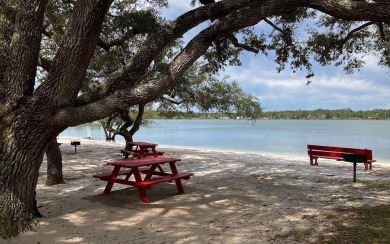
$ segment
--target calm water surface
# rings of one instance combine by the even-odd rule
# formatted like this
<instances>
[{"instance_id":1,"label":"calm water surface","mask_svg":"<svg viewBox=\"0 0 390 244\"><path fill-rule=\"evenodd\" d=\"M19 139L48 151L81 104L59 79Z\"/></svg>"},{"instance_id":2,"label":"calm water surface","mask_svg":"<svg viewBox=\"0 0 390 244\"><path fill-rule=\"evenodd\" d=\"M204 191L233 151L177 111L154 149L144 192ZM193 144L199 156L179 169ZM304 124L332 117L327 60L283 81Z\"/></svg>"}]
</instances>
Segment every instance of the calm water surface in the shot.
<instances>
[{"instance_id":1,"label":"calm water surface","mask_svg":"<svg viewBox=\"0 0 390 244\"><path fill-rule=\"evenodd\" d=\"M142 128L136 134L133 140L140 141L154 142L162 146L174 146L231 151L241 151L286 154L301 156L307 156L306 148L308 144L330 145L335 146L366 148L372 149L374 158L383 162L390 163L390 121L375 121L367 120L351 121L343 120L339 121L319 120L260 120L253 122L242 120L155 120L151 126ZM81 138L89 136L96 140L105 140L103 129L99 126L79 126L66 129L59 137L68 137ZM123 137L117 137L117 142L124 142Z\"/></svg>"}]
</instances>

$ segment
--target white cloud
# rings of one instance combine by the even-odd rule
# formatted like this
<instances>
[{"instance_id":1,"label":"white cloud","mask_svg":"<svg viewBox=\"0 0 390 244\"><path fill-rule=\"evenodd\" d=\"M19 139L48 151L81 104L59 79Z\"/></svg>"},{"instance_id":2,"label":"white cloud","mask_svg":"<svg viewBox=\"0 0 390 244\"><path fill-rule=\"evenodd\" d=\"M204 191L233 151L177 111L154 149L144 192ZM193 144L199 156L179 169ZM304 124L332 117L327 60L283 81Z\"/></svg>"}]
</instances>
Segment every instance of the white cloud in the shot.
<instances>
[{"instance_id":1,"label":"white cloud","mask_svg":"<svg viewBox=\"0 0 390 244\"><path fill-rule=\"evenodd\" d=\"M319 109L318 108L328 109L351 108L355 110L362 110L378 108L390 109L390 99L387 98L390 93L390 85L387 75L383 75L383 72L375 72L371 69L365 69L352 75L345 75L339 68L331 67L324 67L319 70L319 74L312 79L313 81L310 85L306 86L306 80L304 72L293 73L288 71L284 71L278 74L272 61L264 61L264 58L252 57L247 59L248 63L244 63L242 67L230 67L226 69L226 73L233 79L238 81L245 91L258 97L263 107L270 111L277 110Z\"/></svg>"}]
</instances>

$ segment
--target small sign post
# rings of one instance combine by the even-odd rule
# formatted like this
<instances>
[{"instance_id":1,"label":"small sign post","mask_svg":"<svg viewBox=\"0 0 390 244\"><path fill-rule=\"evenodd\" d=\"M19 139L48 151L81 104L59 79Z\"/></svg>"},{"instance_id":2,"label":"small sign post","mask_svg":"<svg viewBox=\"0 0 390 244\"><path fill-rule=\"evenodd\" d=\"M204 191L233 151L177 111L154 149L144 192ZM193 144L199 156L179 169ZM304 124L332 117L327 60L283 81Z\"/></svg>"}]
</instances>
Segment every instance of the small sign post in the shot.
<instances>
[{"instance_id":1,"label":"small sign post","mask_svg":"<svg viewBox=\"0 0 390 244\"><path fill-rule=\"evenodd\" d=\"M75 149L75 155L77 153L76 149L77 145L80 145L81 144L80 141L71 141L71 145L74 145Z\"/></svg>"}]
</instances>

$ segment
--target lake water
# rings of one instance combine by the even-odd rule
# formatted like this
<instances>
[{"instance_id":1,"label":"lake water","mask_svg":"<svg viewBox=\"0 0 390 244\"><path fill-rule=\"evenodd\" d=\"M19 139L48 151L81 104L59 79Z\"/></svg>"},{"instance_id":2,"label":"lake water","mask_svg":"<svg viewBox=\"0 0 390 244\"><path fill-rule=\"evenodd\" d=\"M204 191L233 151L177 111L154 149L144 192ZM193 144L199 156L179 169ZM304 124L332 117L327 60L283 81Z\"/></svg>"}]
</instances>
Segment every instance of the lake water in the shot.
<instances>
[{"instance_id":1,"label":"lake water","mask_svg":"<svg viewBox=\"0 0 390 244\"><path fill-rule=\"evenodd\" d=\"M275 154L289 154L299 156L307 156L307 144L314 144L373 149L373 158L381 162L390 163L390 121L358 120L354 121L346 120L260 120L253 122L242 120L154 120L153 124L147 127L142 127L134 136L134 141L144 141L156 143L162 146L172 146L230 151L241 151ZM89 136L96 140L105 140L103 129L99 126L79 126L69 128L59 135L65 137L81 138ZM124 142L123 137L117 137L116 142Z\"/></svg>"}]
</instances>

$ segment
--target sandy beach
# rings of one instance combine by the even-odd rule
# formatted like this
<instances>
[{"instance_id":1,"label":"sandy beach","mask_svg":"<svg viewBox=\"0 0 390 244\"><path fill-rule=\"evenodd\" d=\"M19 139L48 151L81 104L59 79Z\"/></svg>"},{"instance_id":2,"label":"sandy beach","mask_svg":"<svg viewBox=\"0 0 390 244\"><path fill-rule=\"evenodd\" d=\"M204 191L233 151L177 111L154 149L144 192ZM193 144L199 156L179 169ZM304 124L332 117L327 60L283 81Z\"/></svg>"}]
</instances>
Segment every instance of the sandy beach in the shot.
<instances>
[{"instance_id":1,"label":"sandy beach","mask_svg":"<svg viewBox=\"0 0 390 244\"><path fill-rule=\"evenodd\" d=\"M294 231L310 231L308 242L315 241L321 231L325 228L331 228L328 220L324 217L324 213L341 207L368 206L390 204L390 190L372 187L372 185L390 182L390 165L374 163L372 171L364 171L363 165L358 165L356 183L352 182L353 168L351 163L320 159L319 166L310 166L308 156L294 157L289 156L223 152L163 147L159 149L169 156L183 160L177 164L179 171L195 173L191 180L183 180L185 194L177 195L175 184L158 184L148 191L152 203L144 204L140 202L138 192L124 185L115 184L112 193L108 196L101 196L106 182L92 177L92 175L110 171L111 167L106 165L107 162L124 158L119 151L123 144L107 143L82 140L76 154L68 139L60 139L63 159L63 171L66 184L48 187L44 186L46 179L46 162L42 164L37 191L37 199L40 212L44 215L32 231L22 233L19 237L6 241L0 239L0 243L123 243L300 243L288 234Z\"/></svg>"}]
</instances>

